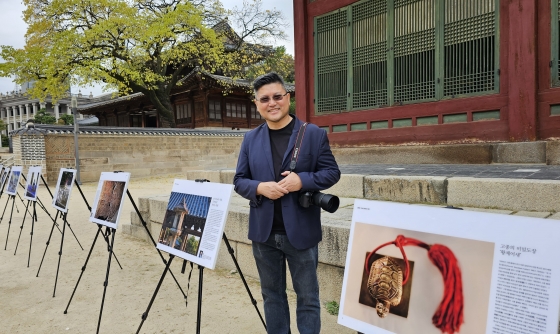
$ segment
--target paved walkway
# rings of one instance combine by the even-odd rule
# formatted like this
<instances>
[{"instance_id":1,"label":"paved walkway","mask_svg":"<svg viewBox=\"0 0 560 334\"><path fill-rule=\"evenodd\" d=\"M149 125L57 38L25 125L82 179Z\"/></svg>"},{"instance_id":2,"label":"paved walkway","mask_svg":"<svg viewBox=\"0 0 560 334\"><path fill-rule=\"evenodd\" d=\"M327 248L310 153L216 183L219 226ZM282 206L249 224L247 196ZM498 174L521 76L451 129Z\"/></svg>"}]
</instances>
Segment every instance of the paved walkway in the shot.
<instances>
[{"instance_id":1,"label":"paved walkway","mask_svg":"<svg viewBox=\"0 0 560 334\"><path fill-rule=\"evenodd\" d=\"M518 165L510 164L472 165L441 164L375 164L371 165L339 165L342 174L383 175L410 176L434 176L457 177L496 178L523 179L556 180L560 180L560 166L556 165L532 165L522 164Z\"/></svg>"}]
</instances>

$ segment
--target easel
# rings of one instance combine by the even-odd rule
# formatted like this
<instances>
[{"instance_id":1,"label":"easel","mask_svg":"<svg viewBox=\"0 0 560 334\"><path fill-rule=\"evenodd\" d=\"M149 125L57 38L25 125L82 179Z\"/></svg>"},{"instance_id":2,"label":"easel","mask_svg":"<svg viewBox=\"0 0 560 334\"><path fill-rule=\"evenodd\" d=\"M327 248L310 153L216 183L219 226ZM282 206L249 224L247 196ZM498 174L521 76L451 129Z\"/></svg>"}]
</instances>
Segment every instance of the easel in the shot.
<instances>
[{"instance_id":1,"label":"easel","mask_svg":"<svg viewBox=\"0 0 560 334\"><path fill-rule=\"evenodd\" d=\"M40 265L37 272L36 277L38 277L40 271L47 251L49 245L51 240L54 227L59 225L56 222L60 214L63 220L63 228L61 232L62 235L61 240L60 249L58 253L59 256L53 292L53 299L55 296L56 290L59 271L61 259L66 226L68 226L76 238L76 236L72 230L70 225L67 220L68 209L66 212L64 212L57 209L57 212L49 235ZM88 209L91 210L77 182L74 182L80 191ZM48 187L44 179L43 180L47 189L54 201L54 196ZM82 250L84 250L80 243L78 242ZM117 258L117 263L120 265Z\"/></svg>"},{"instance_id":2,"label":"easel","mask_svg":"<svg viewBox=\"0 0 560 334\"><path fill-rule=\"evenodd\" d=\"M60 232L60 229L56 221L58 217L58 210L54 220L45 207L42 203L37 195L35 201L29 200L28 201L22 224L20 227L20 231L14 254L16 255L17 250L22 231L24 226L27 213L30 202L33 202L33 214L31 215L32 219L32 226L30 236L30 244L27 267L29 267L34 228L34 224L37 220L36 205L39 201L39 206L47 213L53 222L53 230L55 225L56 225ZM67 224L71 231L82 250L84 250L80 243L77 237L73 231L70 225L66 219L66 214L64 214L63 218L64 224L62 232L62 241L64 238L64 234L66 225ZM51 191L42 174L41 175L41 179L43 183L47 189L52 198L53 196ZM25 186L21 185L26 192ZM22 175L25 181L28 180ZM61 246L61 253L62 251L62 244Z\"/></svg>"},{"instance_id":3,"label":"easel","mask_svg":"<svg viewBox=\"0 0 560 334\"><path fill-rule=\"evenodd\" d=\"M266 331L267 328L264 320L257 306L257 302L254 298L245 279L245 278L234 255L234 251L229 242L224 232L222 238L234 263L250 298L252 303L255 308ZM139 334L142 326L144 322L147 318L150 310L165 277L172 261L176 255L170 254L164 270L147 308L141 317L142 320L137 330L136 334ZM203 282L203 278L204 266L198 265L199 273L199 279L198 294L197 307L196 334L200 334L202 302ZM202 183L211 181L205 179L197 179L194 181ZM187 260L183 260L183 273L186 264ZM189 282L190 280L190 274L189 276ZM192 261L191 266L192 268Z\"/></svg>"},{"instance_id":4,"label":"easel","mask_svg":"<svg viewBox=\"0 0 560 334\"><path fill-rule=\"evenodd\" d=\"M6 209L10 199L12 200L12 206L10 214L10 218L8 223L7 238L6 236L5 250L7 250L7 241L8 243L10 229L13 216L13 211L15 204L15 194L10 194L8 193L10 197L9 198L4 209L4 211L1 218L0 217L0 221L2 220ZM7 177L9 178L8 180L6 180L9 184L10 180L9 176L11 175L11 174ZM16 188L15 191L16 195L17 194L17 190ZM18 184L19 182L19 177L18 179ZM19 209L18 212L19 214ZM16 187L17 188L17 184Z\"/></svg>"},{"instance_id":5,"label":"easel","mask_svg":"<svg viewBox=\"0 0 560 334\"><path fill-rule=\"evenodd\" d=\"M114 241L116 230L107 226L104 234L102 231L102 224L98 224L98 230L95 237L79 277L66 308L63 314L67 314L68 309L78 286L86 267L96 242L99 233L102 232L106 241L107 241L109 255L106 273L106 277L104 283L104 289L96 333L99 333L100 324L101 322L104 303L110 270L110 268L113 252ZM130 193L127 188L127 194L143 224L143 225L155 246L155 242ZM77 183L76 184L91 213L91 208L87 202L81 189ZM186 301L187 297L176 279L175 281ZM166 262L158 248L158 252L165 264ZM109 243L108 238L112 234L111 240ZM114 172L118 174L118 171Z\"/></svg>"}]
</instances>

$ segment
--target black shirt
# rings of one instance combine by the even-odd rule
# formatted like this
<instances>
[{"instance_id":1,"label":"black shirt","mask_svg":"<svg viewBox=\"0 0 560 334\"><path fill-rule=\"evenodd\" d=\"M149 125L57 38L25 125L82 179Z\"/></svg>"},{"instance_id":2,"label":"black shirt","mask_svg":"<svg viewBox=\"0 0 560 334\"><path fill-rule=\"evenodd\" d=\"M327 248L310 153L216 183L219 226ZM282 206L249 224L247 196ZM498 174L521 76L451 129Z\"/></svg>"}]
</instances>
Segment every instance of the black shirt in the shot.
<instances>
[{"instance_id":1,"label":"black shirt","mask_svg":"<svg viewBox=\"0 0 560 334\"><path fill-rule=\"evenodd\" d=\"M292 134L295 123L295 119L293 117L291 121L288 125L281 129L275 130L269 129L270 143L271 144L272 158L274 169L275 181L278 182L284 177L280 174L285 171L281 169L284 156L287 150L292 149L288 147L289 141ZM272 233L281 234L286 234L282 214L281 199L278 199L274 201L274 212Z\"/></svg>"}]
</instances>

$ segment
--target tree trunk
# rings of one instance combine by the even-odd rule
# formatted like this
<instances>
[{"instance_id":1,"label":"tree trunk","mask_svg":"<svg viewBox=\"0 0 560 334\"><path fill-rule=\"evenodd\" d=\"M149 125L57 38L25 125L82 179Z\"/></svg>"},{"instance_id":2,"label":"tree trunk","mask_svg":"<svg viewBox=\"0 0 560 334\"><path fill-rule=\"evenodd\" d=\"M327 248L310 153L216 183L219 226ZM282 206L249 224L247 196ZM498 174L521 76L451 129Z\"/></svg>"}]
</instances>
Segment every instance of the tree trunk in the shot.
<instances>
[{"instance_id":1,"label":"tree trunk","mask_svg":"<svg viewBox=\"0 0 560 334\"><path fill-rule=\"evenodd\" d=\"M160 123L160 127L167 127L172 128L176 127L175 120L174 110L169 94L159 91L154 92L150 92L149 97L150 100L154 105L157 110Z\"/></svg>"}]
</instances>

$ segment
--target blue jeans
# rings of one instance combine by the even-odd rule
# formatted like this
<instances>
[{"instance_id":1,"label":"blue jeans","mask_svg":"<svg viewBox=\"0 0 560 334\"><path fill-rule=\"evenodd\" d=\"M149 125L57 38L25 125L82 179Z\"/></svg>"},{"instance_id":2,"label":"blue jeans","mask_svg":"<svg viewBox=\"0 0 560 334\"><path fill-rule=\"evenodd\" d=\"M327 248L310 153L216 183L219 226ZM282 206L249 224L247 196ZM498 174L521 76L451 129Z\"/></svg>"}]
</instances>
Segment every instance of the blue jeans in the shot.
<instances>
[{"instance_id":1,"label":"blue jeans","mask_svg":"<svg viewBox=\"0 0 560 334\"><path fill-rule=\"evenodd\" d=\"M268 334L290 334L290 317L286 291L286 259L290 270L294 289L297 295L297 304L296 313L298 330L302 334L319 334L321 325L320 314L319 286L317 276L318 254L318 246L303 250L298 250L291 245L286 235L278 234L272 234L265 243L252 242L252 248L260 278L261 287L264 303L264 310Z\"/></svg>"}]
</instances>

